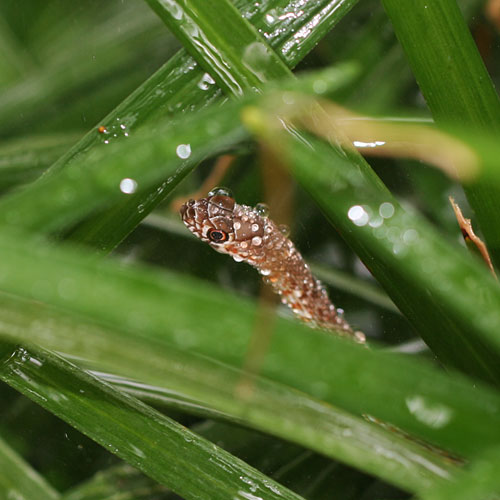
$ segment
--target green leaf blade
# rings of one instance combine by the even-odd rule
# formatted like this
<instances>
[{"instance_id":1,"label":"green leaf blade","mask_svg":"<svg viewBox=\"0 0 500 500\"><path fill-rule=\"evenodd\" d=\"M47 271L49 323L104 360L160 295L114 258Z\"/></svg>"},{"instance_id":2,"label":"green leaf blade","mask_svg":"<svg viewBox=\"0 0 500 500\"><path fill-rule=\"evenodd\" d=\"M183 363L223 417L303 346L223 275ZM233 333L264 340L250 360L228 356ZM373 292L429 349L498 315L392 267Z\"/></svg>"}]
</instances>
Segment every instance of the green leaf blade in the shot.
<instances>
[{"instance_id":1,"label":"green leaf blade","mask_svg":"<svg viewBox=\"0 0 500 500\"><path fill-rule=\"evenodd\" d=\"M219 1L216 9L206 2L195 0L163 2L156 0L148 0L148 3L174 33L202 67L214 77L222 89L230 95L241 96L247 89L257 91L265 81L291 74L288 68L266 44L249 22L245 21L237 9L227 0Z\"/></svg>"},{"instance_id":2,"label":"green leaf blade","mask_svg":"<svg viewBox=\"0 0 500 500\"><path fill-rule=\"evenodd\" d=\"M228 453L131 397L122 394L96 379L87 375L75 366L47 352L36 353L20 348L10 352L8 363L2 366L1 378L77 428L99 443L161 483L165 484L186 498L207 498L207 493L212 498L242 498L251 493L259 494L271 499L285 498L299 500L299 497ZM10 346L3 344L2 355L7 353Z\"/></svg>"},{"instance_id":3,"label":"green leaf blade","mask_svg":"<svg viewBox=\"0 0 500 500\"><path fill-rule=\"evenodd\" d=\"M59 493L48 484L42 476L41 476L12 449L4 440L0 438L0 468L3 472L0 475L0 496L7 499L12 498L26 499L37 498L41 500L56 500L60 498Z\"/></svg>"},{"instance_id":4,"label":"green leaf blade","mask_svg":"<svg viewBox=\"0 0 500 500\"><path fill-rule=\"evenodd\" d=\"M125 269L115 263L88 258L64 249L52 250L47 258L47 247L5 237L1 241L0 284L4 290L21 298L46 302L78 318L87 317L90 321L114 326L115 333L104 336L101 330L85 330L76 338L71 327L51 333L20 312L28 306L21 301L16 308L7 297L3 296L5 323L1 333L23 342L37 341L43 346L101 362L104 368L161 386L164 380L177 381L179 389L187 383L192 397L202 399L207 393L212 395L205 403L227 413L234 403L234 391L239 382L237 373L221 375L213 363L221 363L234 369L243 366L255 316L255 306L229 293L225 293L199 281L175 275ZM419 363L391 354L374 352L278 317L271 344L261 368L261 374L276 382L287 385L356 415L367 413L392 423L457 453L475 454L497 436L500 401L493 391L483 386L472 389L472 382L455 374L453 378ZM411 402L421 396L431 408L435 406L446 415L445 425L433 426L425 418L411 410ZM205 368L191 372L189 356L195 356L198 364L209 363ZM263 399L258 404L275 408L276 396ZM337 446L335 442L328 443L314 435L314 446ZM285 400L296 409L293 399L285 397L280 407L286 408ZM321 414L315 414L315 427L321 424ZM18 327L8 323L11 313ZM35 308L36 314L43 317L43 309ZM302 439L309 440L307 432L301 432ZM197 304L196 317L192 314L193 304ZM220 377L227 377L227 383L221 383ZM10 273L13 268L26 272ZM34 289L32 283L44 283ZM485 425L475 426L478 419ZM373 459L365 450L366 459ZM255 404L254 415L260 405ZM467 439L473 433L475 440Z\"/></svg>"},{"instance_id":5,"label":"green leaf blade","mask_svg":"<svg viewBox=\"0 0 500 500\"><path fill-rule=\"evenodd\" d=\"M383 4L394 25L395 30L408 58L413 71L430 109L437 122L455 125L464 123L474 129L478 129L488 133L493 130L497 135L500 130L500 101L484 64L460 12L455 0L438 0L431 2L420 0L412 2L411 6L397 0L384 0ZM496 265L500 266L500 230L498 225L492 222L499 219L498 199L500 192L499 186L480 180L474 184L465 188L470 203L475 212L489 248L492 258Z\"/></svg>"}]
</instances>

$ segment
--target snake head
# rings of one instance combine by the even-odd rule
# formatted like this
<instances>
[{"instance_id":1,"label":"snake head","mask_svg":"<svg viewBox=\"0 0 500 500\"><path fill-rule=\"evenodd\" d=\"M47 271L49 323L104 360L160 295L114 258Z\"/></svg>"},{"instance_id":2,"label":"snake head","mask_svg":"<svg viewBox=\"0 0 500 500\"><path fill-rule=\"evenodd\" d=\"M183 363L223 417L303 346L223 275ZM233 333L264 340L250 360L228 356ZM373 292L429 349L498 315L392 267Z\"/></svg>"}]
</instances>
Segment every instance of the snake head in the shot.
<instances>
[{"instance_id":1,"label":"snake head","mask_svg":"<svg viewBox=\"0 0 500 500\"><path fill-rule=\"evenodd\" d=\"M180 208L180 214L184 223L191 232L203 241L207 242L215 249L223 253L227 253L225 249L226 245L234 242L234 229L233 224L235 200L229 196L219 194L215 194L206 198L202 198L198 200L190 200Z\"/></svg>"},{"instance_id":2,"label":"snake head","mask_svg":"<svg viewBox=\"0 0 500 500\"><path fill-rule=\"evenodd\" d=\"M217 188L209 193L207 197L196 200L190 200L180 208L180 214L184 223L193 234L219 252L229 254L237 261L247 260L251 265L262 258L265 226L271 226L271 222L261 216L258 211L251 207L236 204L225 188ZM268 232L272 229L269 227Z\"/></svg>"}]
</instances>

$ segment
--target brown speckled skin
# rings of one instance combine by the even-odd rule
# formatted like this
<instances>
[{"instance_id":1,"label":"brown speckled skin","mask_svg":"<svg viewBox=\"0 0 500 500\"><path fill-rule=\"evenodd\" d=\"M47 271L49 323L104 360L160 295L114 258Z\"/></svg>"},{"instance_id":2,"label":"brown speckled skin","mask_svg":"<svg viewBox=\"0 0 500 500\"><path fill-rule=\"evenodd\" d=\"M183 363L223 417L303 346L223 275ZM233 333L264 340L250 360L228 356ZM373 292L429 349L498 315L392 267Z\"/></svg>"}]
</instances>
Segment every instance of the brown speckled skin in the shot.
<instances>
[{"instance_id":1,"label":"brown speckled skin","mask_svg":"<svg viewBox=\"0 0 500 500\"><path fill-rule=\"evenodd\" d=\"M217 194L197 200L189 200L180 210L182 220L191 232L221 253L226 253L239 262L244 261L256 268L263 277L264 281L272 286L275 292L280 294L282 302L290 307L299 318L313 326L351 337L359 343L364 343L366 337L360 332L355 332L350 326L337 312L335 306L331 303L321 282L315 278L292 242L285 236L271 219L261 216L257 210L248 206L236 204L234 199L228 196ZM214 234L220 241L214 241Z\"/></svg>"}]
</instances>

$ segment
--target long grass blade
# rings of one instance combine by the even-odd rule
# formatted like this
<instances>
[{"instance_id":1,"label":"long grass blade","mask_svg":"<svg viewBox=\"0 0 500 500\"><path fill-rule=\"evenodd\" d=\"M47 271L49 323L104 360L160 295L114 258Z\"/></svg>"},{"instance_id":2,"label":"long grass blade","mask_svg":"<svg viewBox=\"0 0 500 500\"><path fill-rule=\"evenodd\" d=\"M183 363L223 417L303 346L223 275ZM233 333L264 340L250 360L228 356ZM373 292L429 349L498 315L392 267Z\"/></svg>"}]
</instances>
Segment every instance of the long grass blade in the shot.
<instances>
[{"instance_id":1,"label":"long grass blade","mask_svg":"<svg viewBox=\"0 0 500 500\"><path fill-rule=\"evenodd\" d=\"M498 134L500 130L500 102L492 82L455 0L438 0L431 2L420 0L409 3L396 0L384 0L383 4L391 19L397 35L405 51L416 78L429 107L436 121L445 124L465 124L471 128ZM497 266L500 265L500 226L492 222L500 217L498 205L500 190L498 185L485 182L478 182L465 188L470 203L474 210L483 232L493 260Z\"/></svg>"},{"instance_id":2,"label":"long grass blade","mask_svg":"<svg viewBox=\"0 0 500 500\"><path fill-rule=\"evenodd\" d=\"M0 497L7 499L14 498L28 499L35 498L42 500L56 500L60 498L59 493L48 484L45 479L41 476L0 437L0 469L2 472L0 475Z\"/></svg>"},{"instance_id":3,"label":"long grass blade","mask_svg":"<svg viewBox=\"0 0 500 500\"><path fill-rule=\"evenodd\" d=\"M181 391L188 381L191 396L221 411L234 413L234 392L241 382L239 373L216 366L220 362L237 369L243 366L255 316L255 307L243 300L202 283L173 274L124 269L119 265L52 247L49 256L47 246L4 236L1 243L0 284L4 290L21 298L38 300L67 311L74 317L88 317L90 321L113 326L115 333L88 328L75 337L74 326L50 332L51 315L41 324L45 309L35 306L30 314L28 304L22 301L17 304L4 296L2 334L23 342L33 342L102 364L102 368L159 386L167 380ZM277 318L271 345L261 367L262 375L358 415L366 413L393 423L457 453L473 454L485 447L498 433L497 419L500 400L485 387L472 389L470 380L446 375L419 363L393 354L376 353L295 323ZM277 386L274 397L246 401L254 408L248 417L257 415L259 408L279 408L283 418L298 411L297 400L283 396L283 403L276 405L280 390ZM322 436L300 431L301 440L313 438L314 448L326 446L325 453L339 445L338 441L326 441L320 446L317 439ZM325 416L325 409L310 413L316 427L330 426L329 419L321 423ZM437 415L437 425L427 417L427 408L431 415ZM359 440L359 432L343 437ZM331 416L335 421L345 419L334 412ZM191 355L195 357L196 374L192 370ZM371 459L366 450L359 459ZM391 387L391 399L383 395ZM360 422L354 418L352 424L359 428ZM286 412L286 401L294 406ZM285 428L287 438L295 435ZM263 378L258 384L268 384ZM473 432L475 440L468 439Z\"/></svg>"},{"instance_id":4,"label":"long grass blade","mask_svg":"<svg viewBox=\"0 0 500 500\"><path fill-rule=\"evenodd\" d=\"M299 500L300 497L263 475L243 462L174 421L89 375L63 359L47 352L32 352L4 344L1 348L4 357L9 353L8 361L2 365L0 375L2 380L62 418L100 444L185 498L246 498L252 494L272 499L284 498Z\"/></svg>"}]
</instances>

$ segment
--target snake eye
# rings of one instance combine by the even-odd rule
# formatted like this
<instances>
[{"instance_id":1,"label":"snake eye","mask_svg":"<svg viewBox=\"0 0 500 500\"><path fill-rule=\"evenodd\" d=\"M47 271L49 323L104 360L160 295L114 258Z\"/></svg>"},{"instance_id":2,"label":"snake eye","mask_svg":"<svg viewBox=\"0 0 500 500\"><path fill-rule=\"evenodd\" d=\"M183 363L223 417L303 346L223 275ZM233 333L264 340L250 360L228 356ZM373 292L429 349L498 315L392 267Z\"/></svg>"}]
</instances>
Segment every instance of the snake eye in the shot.
<instances>
[{"instance_id":1,"label":"snake eye","mask_svg":"<svg viewBox=\"0 0 500 500\"><path fill-rule=\"evenodd\" d=\"M224 231L221 230L210 228L207 233L207 238L208 236L209 240L215 243L222 243L228 240L229 237L228 234Z\"/></svg>"}]
</instances>

